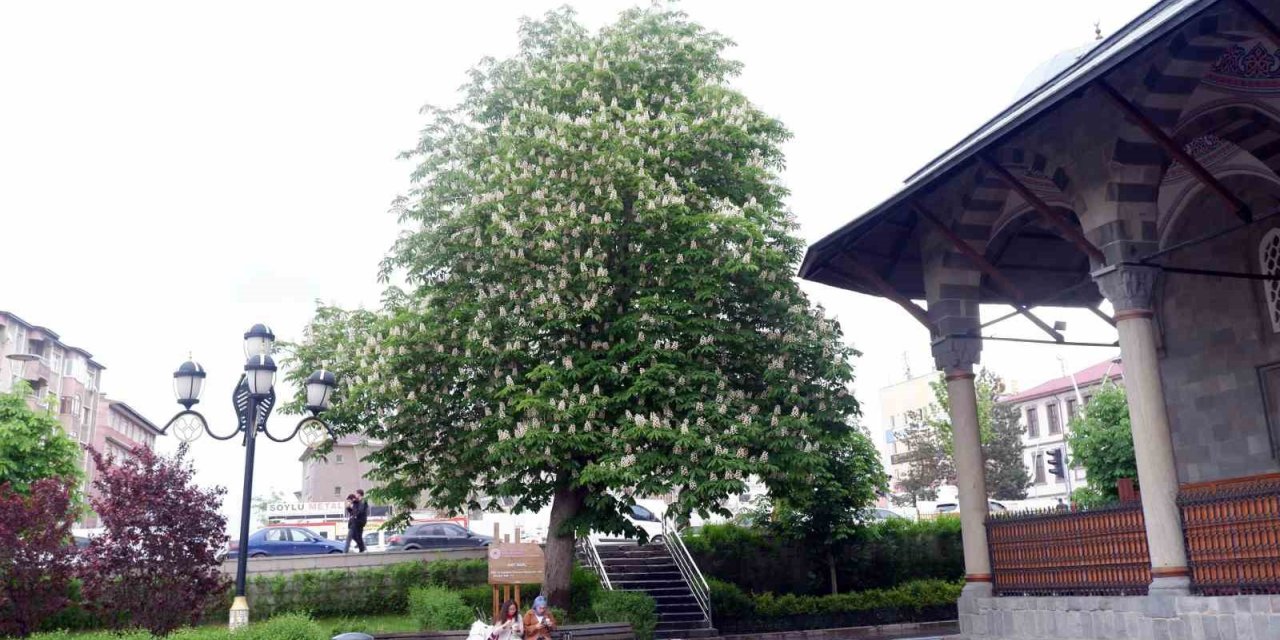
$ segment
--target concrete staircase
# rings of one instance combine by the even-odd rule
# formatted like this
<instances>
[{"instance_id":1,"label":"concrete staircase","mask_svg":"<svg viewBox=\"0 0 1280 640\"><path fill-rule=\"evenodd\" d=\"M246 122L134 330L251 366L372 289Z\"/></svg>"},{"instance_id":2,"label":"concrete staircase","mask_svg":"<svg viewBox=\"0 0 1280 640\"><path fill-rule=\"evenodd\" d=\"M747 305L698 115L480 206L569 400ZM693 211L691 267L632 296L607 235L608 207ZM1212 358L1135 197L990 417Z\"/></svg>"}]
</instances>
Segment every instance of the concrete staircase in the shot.
<instances>
[{"instance_id":1,"label":"concrete staircase","mask_svg":"<svg viewBox=\"0 0 1280 640\"><path fill-rule=\"evenodd\" d=\"M643 545L629 544L601 544L596 547L603 568L613 589L644 592L653 597L657 603L658 623L654 638L664 640L706 638L718 637L718 633L702 610L689 584L679 570L667 547L660 543Z\"/></svg>"}]
</instances>

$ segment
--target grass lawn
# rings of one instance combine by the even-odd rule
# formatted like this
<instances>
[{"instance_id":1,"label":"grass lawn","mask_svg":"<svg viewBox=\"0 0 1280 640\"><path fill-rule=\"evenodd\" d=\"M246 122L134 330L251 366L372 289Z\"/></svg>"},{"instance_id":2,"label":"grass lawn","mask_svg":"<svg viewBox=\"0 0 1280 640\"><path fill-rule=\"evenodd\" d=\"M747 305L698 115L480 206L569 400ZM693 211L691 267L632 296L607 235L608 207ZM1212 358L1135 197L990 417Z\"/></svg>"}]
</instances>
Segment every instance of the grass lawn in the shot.
<instances>
[{"instance_id":1,"label":"grass lawn","mask_svg":"<svg viewBox=\"0 0 1280 640\"><path fill-rule=\"evenodd\" d=\"M356 631L373 634L384 633L410 632L420 630L417 622L407 615L382 615L380 616L365 616L330 618L321 618L316 621L321 627L331 630L333 636L343 632Z\"/></svg>"}]
</instances>

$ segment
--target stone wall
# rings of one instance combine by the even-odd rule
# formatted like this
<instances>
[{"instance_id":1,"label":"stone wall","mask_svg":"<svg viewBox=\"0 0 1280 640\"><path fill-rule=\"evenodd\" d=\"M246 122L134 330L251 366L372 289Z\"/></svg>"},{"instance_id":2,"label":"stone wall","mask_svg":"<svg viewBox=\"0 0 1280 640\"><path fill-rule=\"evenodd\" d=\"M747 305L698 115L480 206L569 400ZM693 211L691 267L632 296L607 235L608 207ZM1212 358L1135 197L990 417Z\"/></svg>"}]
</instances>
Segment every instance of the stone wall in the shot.
<instances>
[{"instance_id":1,"label":"stone wall","mask_svg":"<svg viewBox=\"0 0 1280 640\"><path fill-rule=\"evenodd\" d=\"M1280 638L1280 596L1240 596L1218 597L1179 596L1154 596L1150 597L1046 597L962 598L960 602L960 625L963 639L1072 640L1257 640Z\"/></svg>"},{"instance_id":2,"label":"stone wall","mask_svg":"<svg viewBox=\"0 0 1280 640\"><path fill-rule=\"evenodd\" d=\"M1265 296L1260 282L1182 274L1166 274L1157 303L1162 351L1160 366L1179 479L1182 483L1210 481L1280 471L1271 453L1271 442L1257 367L1280 362L1280 335L1272 332L1265 314ZM1199 268L1238 272L1258 272L1257 242L1270 225L1263 225L1254 233L1237 233L1176 252L1168 263ZM1168 242L1179 242L1239 223L1220 206L1207 206L1208 202L1194 202Z\"/></svg>"},{"instance_id":3,"label":"stone wall","mask_svg":"<svg viewBox=\"0 0 1280 640\"><path fill-rule=\"evenodd\" d=\"M257 575L276 575L308 571L341 570L351 571L415 561L482 559L487 557L487 549L476 548L472 549L453 549L434 551L407 551L290 556L257 558L250 558L247 564L247 575L251 577ZM230 559L222 564L221 571L225 575L234 577L236 570L236 560Z\"/></svg>"}]
</instances>

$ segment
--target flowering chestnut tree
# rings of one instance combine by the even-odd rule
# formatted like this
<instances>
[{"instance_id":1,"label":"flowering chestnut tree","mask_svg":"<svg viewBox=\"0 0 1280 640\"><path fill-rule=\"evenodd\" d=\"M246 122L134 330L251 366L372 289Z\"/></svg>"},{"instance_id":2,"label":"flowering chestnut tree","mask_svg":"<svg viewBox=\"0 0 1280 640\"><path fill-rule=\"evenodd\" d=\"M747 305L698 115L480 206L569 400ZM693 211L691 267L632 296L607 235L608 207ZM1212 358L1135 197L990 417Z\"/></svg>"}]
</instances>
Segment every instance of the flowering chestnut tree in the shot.
<instances>
[{"instance_id":1,"label":"flowering chestnut tree","mask_svg":"<svg viewBox=\"0 0 1280 640\"><path fill-rule=\"evenodd\" d=\"M407 155L419 161L412 192L394 207L409 227L385 260L383 277L402 276L409 286L389 289L379 312L321 308L301 344L293 345L294 372L327 365L343 383L328 419L340 432L360 432L386 442L371 458L385 498L406 517L409 508L425 505L452 510L479 507L483 497L511 497L522 511L552 506L545 589L553 605L566 606L575 533L630 530L622 515L637 496L674 494L676 514L714 510L754 475L779 495L798 490L829 473L823 453L856 432L850 356L835 323L811 306L791 276L803 251L778 177L787 130L727 84L741 67L721 54L731 42L664 8L631 10L597 33L582 28L567 9L521 24L520 52L510 60L486 60L472 73L459 106L431 109L419 145Z\"/></svg>"},{"instance_id":2,"label":"flowering chestnut tree","mask_svg":"<svg viewBox=\"0 0 1280 640\"><path fill-rule=\"evenodd\" d=\"M69 604L68 596L75 548L70 530L77 513L73 498L74 474L69 478L43 478L28 484L21 493L9 481L0 485L0 636L26 636L36 631L40 622Z\"/></svg>"},{"instance_id":3,"label":"flowering chestnut tree","mask_svg":"<svg viewBox=\"0 0 1280 640\"><path fill-rule=\"evenodd\" d=\"M98 495L91 498L91 505L101 518L106 533L94 538L84 553L84 594L110 625L116 628L144 628L159 636L199 621L201 614L224 594L227 584L219 572L215 552L225 541L225 518L218 512L226 489L201 490L193 481L194 469L186 459L187 447L184 443L173 457L160 457L144 445L134 448L126 459L118 459L90 450L101 473L93 483Z\"/></svg>"}]
</instances>

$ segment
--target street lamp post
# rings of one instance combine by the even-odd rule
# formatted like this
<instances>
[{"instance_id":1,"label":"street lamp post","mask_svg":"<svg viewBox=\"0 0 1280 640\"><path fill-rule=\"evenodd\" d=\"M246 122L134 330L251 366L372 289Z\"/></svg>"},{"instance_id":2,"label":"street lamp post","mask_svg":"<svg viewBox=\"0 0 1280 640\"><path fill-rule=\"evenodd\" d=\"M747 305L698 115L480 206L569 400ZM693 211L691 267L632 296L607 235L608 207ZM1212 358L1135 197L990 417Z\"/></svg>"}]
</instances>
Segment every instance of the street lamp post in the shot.
<instances>
[{"instance_id":1,"label":"street lamp post","mask_svg":"<svg viewBox=\"0 0 1280 640\"><path fill-rule=\"evenodd\" d=\"M241 434L245 451L245 462L234 601L230 611L229 625L232 631L248 624L249 608L245 595L248 552L249 523L256 436L261 433L275 442L286 442L298 437L308 448L318 445L332 435L329 427L318 415L329 407L337 382L334 373L323 369L313 372L306 381L306 407L311 415L303 418L286 437L277 437L267 430L267 421L276 401L274 384L277 367L270 355L275 336L265 324L255 324L244 336L244 350L247 361L232 398L238 420L237 428L228 434L220 434L214 431L203 416L192 408L199 400L206 375L202 366L192 360L183 363L173 374L175 395L184 409L173 417L160 431L165 434L172 427L176 436L184 442L195 441L203 432L218 440L229 440Z\"/></svg>"}]
</instances>

